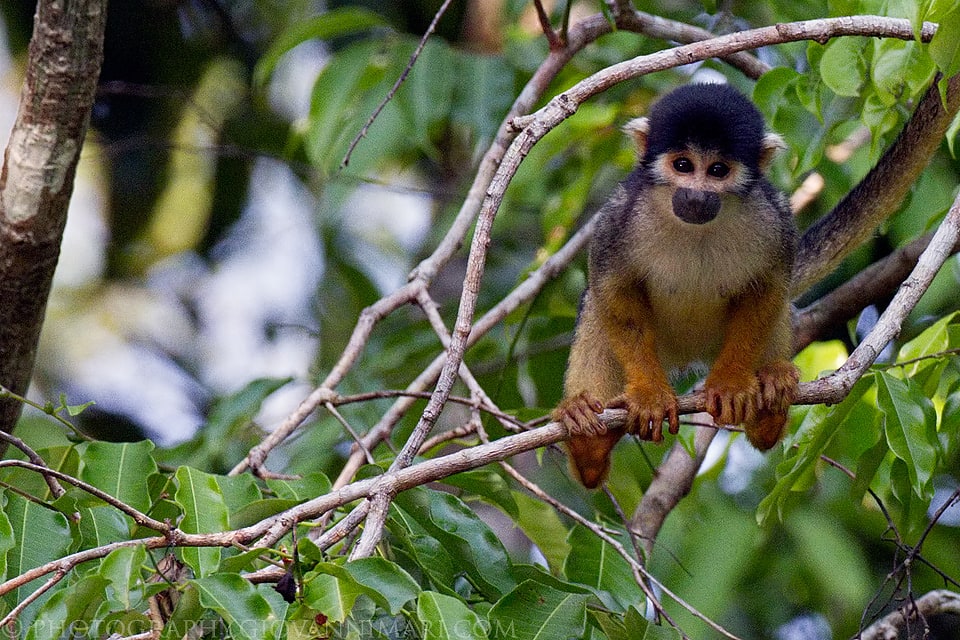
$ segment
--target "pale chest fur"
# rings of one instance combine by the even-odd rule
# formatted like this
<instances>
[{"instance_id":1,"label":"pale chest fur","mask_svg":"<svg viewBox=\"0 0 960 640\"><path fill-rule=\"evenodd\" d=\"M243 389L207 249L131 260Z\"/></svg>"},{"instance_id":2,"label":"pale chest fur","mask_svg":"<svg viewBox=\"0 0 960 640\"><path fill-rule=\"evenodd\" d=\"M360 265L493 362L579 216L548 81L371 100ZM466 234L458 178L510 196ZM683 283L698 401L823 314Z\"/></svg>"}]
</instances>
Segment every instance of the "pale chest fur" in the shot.
<instances>
[{"instance_id":1,"label":"pale chest fur","mask_svg":"<svg viewBox=\"0 0 960 640\"><path fill-rule=\"evenodd\" d=\"M671 213L669 200L661 201L656 214L630 220L627 236L631 241L629 269L636 280L642 284L652 311L658 351L662 365L668 370L679 369L693 363L711 364L723 341L727 312L732 300L759 281L763 281L775 262L775 249L779 244L774 210L769 211L769 225L757 225L757 212L746 214L738 210L739 198L726 198L719 216L708 223L699 225L682 222Z\"/></svg>"}]
</instances>

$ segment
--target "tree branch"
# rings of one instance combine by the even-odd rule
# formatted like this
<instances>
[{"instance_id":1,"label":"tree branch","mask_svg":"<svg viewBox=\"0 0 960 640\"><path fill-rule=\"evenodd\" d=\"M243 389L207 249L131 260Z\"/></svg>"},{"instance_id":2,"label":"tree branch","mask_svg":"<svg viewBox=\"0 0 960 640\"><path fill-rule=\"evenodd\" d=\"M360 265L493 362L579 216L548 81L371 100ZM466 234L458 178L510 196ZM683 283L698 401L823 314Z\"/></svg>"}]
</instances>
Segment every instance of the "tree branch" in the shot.
<instances>
[{"instance_id":1,"label":"tree branch","mask_svg":"<svg viewBox=\"0 0 960 640\"><path fill-rule=\"evenodd\" d=\"M801 239L794 271L793 293L797 296L834 270L849 253L867 239L881 222L898 210L901 202L941 142L953 119L960 109L960 74L951 78L947 85L947 105L945 109L936 82L932 83L897 139L867 176L825 216L806 231Z\"/></svg>"},{"instance_id":2,"label":"tree branch","mask_svg":"<svg viewBox=\"0 0 960 640\"><path fill-rule=\"evenodd\" d=\"M896 640L901 637L901 633L909 628L910 624L937 614L951 614L955 616L960 616L960 594L946 590L936 590L928 593L916 600L904 605L873 624L857 636L861 640Z\"/></svg>"},{"instance_id":3,"label":"tree branch","mask_svg":"<svg viewBox=\"0 0 960 640\"><path fill-rule=\"evenodd\" d=\"M56 264L75 173L90 116L103 54L103 37L106 20L106 0L77 0L68 3L41 0L37 7L19 109L0 171L0 384L19 395L25 395L32 373L40 330ZM18 419L22 404L8 398L0 400L0 430L10 432Z\"/></svg>"}]
</instances>

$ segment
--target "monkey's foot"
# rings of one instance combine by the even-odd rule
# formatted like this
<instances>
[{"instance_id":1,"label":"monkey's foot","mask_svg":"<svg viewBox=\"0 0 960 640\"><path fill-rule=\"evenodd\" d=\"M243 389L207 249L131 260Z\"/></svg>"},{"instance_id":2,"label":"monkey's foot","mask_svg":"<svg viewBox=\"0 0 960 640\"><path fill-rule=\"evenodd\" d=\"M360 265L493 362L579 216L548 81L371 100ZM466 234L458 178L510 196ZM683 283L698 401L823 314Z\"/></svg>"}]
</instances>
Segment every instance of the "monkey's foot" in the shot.
<instances>
[{"instance_id":1,"label":"monkey's foot","mask_svg":"<svg viewBox=\"0 0 960 640\"><path fill-rule=\"evenodd\" d=\"M605 406L585 391L573 396L564 399L551 414L552 421L561 423L566 427L569 434L580 436L595 436L603 434L607 431L607 427L599 419L597 414L602 413Z\"/></svg>"},{"instance_id":2,"label":"monkey's foot","mask_svg":"<svg viewBox=\"0 0 960 640\"><path fill-rule=\"evenodd\" d=\"M711 371L705 383L706 405L707 410L718 424L729 425L738 425L750 420L754 417L760 406L761 388L758 378L751 372L739 372L735 374L721 371Z\"/></svg>"},{"instance_id":3,"label":"monkey's foot","mask_svg":"<svg viewBox=\"0 0 960 640\"><path fill-rule=\"evenodd\" d=\"M773 362L764 366L758 371L757 376L760 387L760 392L758 409L780 414L786 414L797 396L799 377L799 371L792 363L783 360Z\"/></svg>"},{"instance_id":4,"label":"monkey's foot","mask_svg":"<svg viewBox=\"0 0 960 640\"><path fill-rule=\"evenodd\" d=\"M635 435L644 440L659 442L663 441L663 422L667 421L671 434L677 434L679 427L679 413L675 393L668 387L661 389L630 390L608 402L607 407L611 408L626 409L627 413L625 428L627 432Z\"/></svg>"},{"instance_id":5,"label":"monkey's foot","mask_svg":"<svg viewBox=\"0 0 960 640\"><path fill-rule=\"evenodd\" d=\"M580 435L574 435L565 443L570 459L571 470L584 486L590 489L597 487L607 476L611 463L611 454L614 447L624 433L622 429L611 429L597 436Z\"/></svg>"}]
</instances>

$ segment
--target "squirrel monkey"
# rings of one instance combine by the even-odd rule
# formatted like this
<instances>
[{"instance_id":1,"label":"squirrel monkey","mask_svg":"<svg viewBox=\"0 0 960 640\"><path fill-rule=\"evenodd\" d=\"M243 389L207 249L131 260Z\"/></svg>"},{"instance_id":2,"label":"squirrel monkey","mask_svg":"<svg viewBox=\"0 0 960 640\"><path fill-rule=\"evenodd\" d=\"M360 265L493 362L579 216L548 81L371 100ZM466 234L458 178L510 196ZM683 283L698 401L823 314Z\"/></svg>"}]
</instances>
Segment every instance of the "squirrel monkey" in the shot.
<instances>
[{"instance_id":1,"label":"squirrel monkey","mask_svg":"<svg viewBox=\"0 0 960 640\"><path fill-rule=\"evenodd\" d=\"M762 115L751 102L731 86L716 84L691 84L668 93L654 105L647 118L634 119L625 127L639 148L639 163L599 211L596 231L590 247L588 285L583 297L565 380L565 398L553 412L553 419L564 424L572 435L567 443L574 471L585 486L595 488L609 472L611 450L624 432L659 443L665 420L674 435L679 427L677 399L667 376L696 363L710 366L704 386L708 411L719 424L743 424L750 443L766 451L781 439L800 376L789 360L792 347L791 311L788 296L798 233L786 198L762 176L776 150L785 146L780 136L765 133ZM596 416L606 407L627 409L625 429L607 429Z\"/></svg>"}]
</instances>

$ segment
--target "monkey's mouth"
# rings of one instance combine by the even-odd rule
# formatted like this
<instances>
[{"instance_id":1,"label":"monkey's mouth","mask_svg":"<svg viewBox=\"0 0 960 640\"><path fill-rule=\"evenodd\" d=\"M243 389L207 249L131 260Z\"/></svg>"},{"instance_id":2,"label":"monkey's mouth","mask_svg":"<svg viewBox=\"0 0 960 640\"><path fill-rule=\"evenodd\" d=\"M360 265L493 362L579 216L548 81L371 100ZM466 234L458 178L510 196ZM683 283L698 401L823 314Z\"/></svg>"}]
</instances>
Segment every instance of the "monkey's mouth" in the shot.
<instances>
[{"instance_id":1,"label":"monkey's mouth","mask_svg":"<svg viewBox=\"0 0 960 640\"><path fill-rule=\"evenodd\" d=\"M714 219L720 211L721 203L720 196L716 192L682 188L678 188L672 198L672 205L674 214L685 222L693 224L704 224Z\"/></svg>"}]
</instances>

